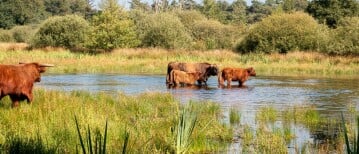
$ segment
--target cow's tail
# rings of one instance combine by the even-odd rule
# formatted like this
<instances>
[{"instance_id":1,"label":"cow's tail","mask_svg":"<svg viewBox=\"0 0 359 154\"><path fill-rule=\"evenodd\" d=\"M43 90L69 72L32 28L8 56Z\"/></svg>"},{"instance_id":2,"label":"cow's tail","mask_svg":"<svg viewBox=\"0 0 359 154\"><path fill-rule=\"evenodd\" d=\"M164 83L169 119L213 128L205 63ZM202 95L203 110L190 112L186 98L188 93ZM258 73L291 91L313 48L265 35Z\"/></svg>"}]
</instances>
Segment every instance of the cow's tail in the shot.
<instances>
[{"instance_id":1,"label":"cow's tail","mask_svg":"<svg viewBox=\"0 0 359 154\"><path fill-rule=\"evenodd\" d=\"M218 74L218 87L220 87L224 85L224 81L222 75L223 71L220 71Z\"/></svg>"}]
</instances>

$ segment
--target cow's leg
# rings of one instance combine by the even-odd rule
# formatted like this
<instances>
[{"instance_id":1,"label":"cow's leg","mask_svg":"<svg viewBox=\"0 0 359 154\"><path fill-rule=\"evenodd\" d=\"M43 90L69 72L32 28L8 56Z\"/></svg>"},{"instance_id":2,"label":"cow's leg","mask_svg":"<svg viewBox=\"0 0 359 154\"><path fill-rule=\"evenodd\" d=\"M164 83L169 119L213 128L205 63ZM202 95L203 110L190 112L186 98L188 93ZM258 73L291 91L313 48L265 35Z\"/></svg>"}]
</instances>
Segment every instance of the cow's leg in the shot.
<instances>
[{"instance_id":1,"label":"cow's leg","mask_svg":"<svg viewBox=\"0 0 359 154\"><path fill-rule=\"evenodd\" d=\"M10 98L12 102L12 106L11 104L12 108L19 106L19 97L16 95L10 95Z\"/></svg>"},{"instance_id":2,"label":"cow's leg","mask_svg":"<svg viewBox=\"0 0 359 154\"><path fill-rule=\"evenodd\" d=\"M237 81L239 82L239 85L237 86L242 87L242 82L241 81Z\"/></svg>"},{"instance_id":3,"label":"cow's leg","mask_svg":"<svg viewBox=\"0 0 359 154\"><path fill-rule=\"evenodd\" d=\"M227 81L227 87L230 88L231 86L231 84L232 78L228 78Z\"/></svg>"}]
</instances>

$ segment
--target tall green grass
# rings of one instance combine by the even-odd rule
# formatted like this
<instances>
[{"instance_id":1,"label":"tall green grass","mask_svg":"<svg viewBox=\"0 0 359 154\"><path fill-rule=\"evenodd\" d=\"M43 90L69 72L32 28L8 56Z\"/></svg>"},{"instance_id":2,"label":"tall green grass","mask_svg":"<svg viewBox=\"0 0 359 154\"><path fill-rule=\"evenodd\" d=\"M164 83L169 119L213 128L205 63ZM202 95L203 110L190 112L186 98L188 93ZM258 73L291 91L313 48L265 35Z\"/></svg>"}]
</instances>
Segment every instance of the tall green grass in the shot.
<instances>
[{"instance_id":1,"label":"tall green grass","mask_svg":"<svg viewBox=\"0 0 359 154\"><path fill-rule=\"evenodd\" d=\"M358 154L359 152L359 120L359 116L356 117L356 131L351 132L352 136L354 136L354 140L353 138L352 143L350 143L349 135L348 135L349 133L347 129L345 119L343 115L343 112L341 112L342 124L342 128L343 130L345 143L346 149L347 154Z\"/></svg>"},{"instance_id":2,"label":"tall green grass","mask_svg":"<svg viewBox=\"0 0 359 154\"><path fill-rule=\"evenodd\" d=\"M56 91L47 91L40 89L34 89L34 101L31 105L22 102L18 108L11 109L11 102L8 97L3 98L0 103L0 141L0 145L5 145L6 140L9 136L16 135L23 139L30 138L34 138L34 134L38 133L45 142L46 147L56 147L58 153L75 153L79 144L79 138L76 126L73 117L75 113L79 124L86 124L91 128L95 128L95 133L97 128L104 129L104 124L108 121L106 145L106 153L121 153L124 148L127 153L166 153L175 151L172 129L180 111L182 105L173 98L170 94L164 93L145 93L134 96L130 96L120 93L113 95L102 93L92 93L81 91L66 92ZM198 114L197 123L191 136L193 143L189 148L187 152L210 151L223 148L219 142L223 143L227 143L231 141L232 131L221 123L221 111L217 104L202 102L193 103ZM126 145L124 145L126 139L125 135L127 131L131 136ZM91 131L91 140L94 142L96 134Z\"/></svg>"}]
</instances>

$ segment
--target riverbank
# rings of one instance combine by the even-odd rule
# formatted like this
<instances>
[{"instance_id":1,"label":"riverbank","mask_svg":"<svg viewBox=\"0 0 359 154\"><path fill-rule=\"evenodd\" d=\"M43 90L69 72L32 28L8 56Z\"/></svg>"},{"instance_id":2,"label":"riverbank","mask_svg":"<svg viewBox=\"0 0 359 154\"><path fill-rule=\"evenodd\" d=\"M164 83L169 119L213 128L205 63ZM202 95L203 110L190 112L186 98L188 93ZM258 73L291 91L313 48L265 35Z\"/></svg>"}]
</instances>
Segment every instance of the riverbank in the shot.
<instances>
[{"instance_id":1,"label":"riverbank","mask_svg":"<svg viewBox=\"0 0 359 154\"><path fill-rule=\"evenodd\" d=\"M304 75L327 76L353 76L357 77L359 74L359 57L335 56L331 56L315 52L295 52L284 55L280 54L240 54L226 50L204 51L172 51L161 49L117 49L110 53L94 54L89 54L77 53L62 49L54 48L49 48L38 50L25 50L26 45L22 44L16 45L0 45L0 63L5 64L15 64L21 61L30 62L36 61L36 62L56 64L56 67L51 68L46 72L59 74L74 73L112 73L135 74L166 74L167 64L172 61L189 62L207 62L217 64L220 68L227 67L254 67L258 75L282 75L293 76Z\"/></svg>"}]
</instances>

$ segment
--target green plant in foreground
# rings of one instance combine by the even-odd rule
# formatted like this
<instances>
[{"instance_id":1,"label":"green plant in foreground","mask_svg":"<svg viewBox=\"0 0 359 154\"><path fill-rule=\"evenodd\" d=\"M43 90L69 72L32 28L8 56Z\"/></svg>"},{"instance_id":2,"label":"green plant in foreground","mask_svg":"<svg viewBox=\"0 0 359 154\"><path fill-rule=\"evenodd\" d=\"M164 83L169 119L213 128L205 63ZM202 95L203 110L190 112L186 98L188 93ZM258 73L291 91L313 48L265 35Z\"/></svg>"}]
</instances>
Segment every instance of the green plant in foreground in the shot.
<instances>
[{"instance_id":1,"label":"green plant in foreground","mask_svg":"<svg viewBox=\"0 0 359 154\"><path fill-rule=\"evenodd\" d=\"M239 109L232 108L231 107L229 116L230 124L240 123L238 122L240 122L240 118L241 116L238 110Z\"/></svg>"},{"instance_id":2,"label":"green plant in foreground","mask_svg":"<svg viewBox=\"0 0 359 154\"><path fill-rule=\"evenodd\" d=\"M184 153L189 150L188 149L192 142L190 138L193 132L197 122L197 113L192 110L192 106L188 106L190 107L184 107L182 111L181 112L177 127L177 131L176 144L176 152L177 154Z\"/></svg>"},{"instance_id":3,"label":"green plant in foreground","mask_svg":"<svg viewBox=\"0 0 359 154\"><path fill-rule=\"evenodd\" d=\"M47 147L43 141L43 140L40 135L41 134L37 134L36 138L30 137L32 138L22 138L18 136L14 136L7 138L7 144L5 145L5 149L6 153L26 154L29 153L45 154L49 154L56 153L56 148L54 147L50 147L52 148ZM0 150L0 154L1 153L5 151Z\"/></svg>"},{"instance_id":4,"label":"green plant in foreground","mask_svg":"<svg viewBox=\"0 0 359 154\"><path fill-rule=\"evenodd\" d=\"M347 130L345 124L345 120L342 112L341 111L342 123L342 127L344 132L344 136L346 147L347 153L350 154L358 154L359 152L359 142L358 144L359 138L359 132L354 133L355 136L356 134L356 138L354 140L352 145L351 146L350 144ZM357 119L357 123L356 128L359 129L359 116L357 116L356 121ZM352 146L352 149L351 147Z\"/></svg>"},{"instance_id":5,"label":"green plant in foreground","mask_svg":"<svg viewBox=\"0 0 359 154\"><path fill-rule=\"evenodd\" d=\"M87 134L87 145L88 153L93 154L95 150L95 153L98 154L105 154L106 152L106 146L107 132L108 124L106 120L105 133L102 140L102 134L98 131L96 131L95 138L95 146L92 145L91 132L89 127L88 125ZM75 121L77 130L79 137L79 138L83 153L86 154L86 148L81 134L78 121L76 115L75 116ZM126 141L125 139L125 144L127 144Z\"/></svg>"}]
</instances>

